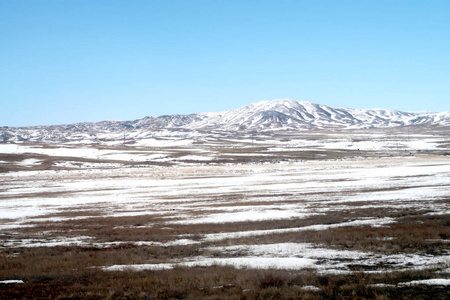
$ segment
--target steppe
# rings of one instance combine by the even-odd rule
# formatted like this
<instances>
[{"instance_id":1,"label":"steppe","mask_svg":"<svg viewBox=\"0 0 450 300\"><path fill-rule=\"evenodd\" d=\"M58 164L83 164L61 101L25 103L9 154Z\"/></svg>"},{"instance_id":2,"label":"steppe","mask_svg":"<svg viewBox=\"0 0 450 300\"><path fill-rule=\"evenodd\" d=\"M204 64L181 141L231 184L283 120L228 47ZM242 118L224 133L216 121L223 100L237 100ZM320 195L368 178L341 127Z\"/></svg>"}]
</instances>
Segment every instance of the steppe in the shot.
<instances>
[{"instance_id":1,"label":"steppe","mask_svg":"<svg viewBox=\"0 0 450 300\"><path fill-rule=\"evenodd\" d=\"M131 140L43 144L37 143L0 143L0 299L427 299L450 299L450 131L446 128L400 128L335 131L281 132L268 134L198 135L194 137L178 136Z\"/></svg>"}]
</instances>

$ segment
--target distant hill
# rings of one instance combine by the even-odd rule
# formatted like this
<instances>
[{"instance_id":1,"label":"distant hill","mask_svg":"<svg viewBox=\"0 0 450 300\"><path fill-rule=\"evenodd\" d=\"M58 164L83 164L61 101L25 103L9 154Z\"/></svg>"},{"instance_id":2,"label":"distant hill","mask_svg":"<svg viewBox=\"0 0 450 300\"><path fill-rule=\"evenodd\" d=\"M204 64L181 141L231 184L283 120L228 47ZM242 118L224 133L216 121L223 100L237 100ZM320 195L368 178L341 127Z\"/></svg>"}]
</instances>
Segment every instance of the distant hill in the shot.
<instances>
[{"instance_id":1,"label":"distant hill","mask_svg":"<svg viewBox=\"0 0 450 300\"><path fill-rule=\"evenodd\" d=\"M113 140L121 139L127 136L135 139L165 135L189 136L198 132L206 133L211 132L261 132L299 130L319 130L381 128L405 126L450 126L450 111L437 113L425 112L406 112L382 109L366 109L335 108L309 102L283 99L268 101L262 101L229 111L192 114L186 115L168 115L156 117L147 117L132 121L105 121L93 123L80 123L64 125L0 128L0 141L21 141L54 142Z\"/></svg>"}]
</instances>

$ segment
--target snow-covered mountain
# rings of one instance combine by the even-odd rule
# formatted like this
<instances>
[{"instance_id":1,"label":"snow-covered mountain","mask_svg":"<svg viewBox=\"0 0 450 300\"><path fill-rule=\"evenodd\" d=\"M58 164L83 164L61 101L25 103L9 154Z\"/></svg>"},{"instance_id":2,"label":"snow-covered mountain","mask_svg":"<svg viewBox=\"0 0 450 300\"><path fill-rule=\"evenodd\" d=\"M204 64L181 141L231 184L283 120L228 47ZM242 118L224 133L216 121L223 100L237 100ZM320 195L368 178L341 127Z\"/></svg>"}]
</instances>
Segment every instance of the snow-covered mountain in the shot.
<instances>
[{"instance_id":1,"label":"snow-covered mountain","mask_svg":"<svg viewBox=\"0 0 450 300\"><path fill-rule=\"evenodd\" d=\"M204 116L202 120L194 123L186 124L185 127L193 129L251 130L310 129L351 128L360 128L381 127L402 126L435 123L436 114L430 113L416 113L379 109L362 110L343 108L334 108L309 102L284 99L279 100L263 101L252 104L233 110L221 113L199 114ZM450 119L444 116L440 117L441 123L449 122Z\"/></svg>"},{"instance_id":2,"label":"snow-covered mountain","mask_svg":"<svg viewBox=\"0 0 450 300\"><path fill-rule=\"evenodd\" d=\"M66 125L41 126L10 128L4 128L0 133L4 141L56 141L61 142L83 140L103 140L120 139L126 135L131 135L135 138L142 138L160 135L188 135L194 132L225 132L298 130L383 128L387 127L420 125L433 126L450 126L450 111L438 113L422 112L408 112L380 109L371 109L367 110L343 108L334 108L309 102L284 99L278 99L250 104L237 109L223 112L203 113L184 115L174 115L155 117L148 117L132 121L105 121L94 123L81 123Z\"/></svg>"}]
</instances>

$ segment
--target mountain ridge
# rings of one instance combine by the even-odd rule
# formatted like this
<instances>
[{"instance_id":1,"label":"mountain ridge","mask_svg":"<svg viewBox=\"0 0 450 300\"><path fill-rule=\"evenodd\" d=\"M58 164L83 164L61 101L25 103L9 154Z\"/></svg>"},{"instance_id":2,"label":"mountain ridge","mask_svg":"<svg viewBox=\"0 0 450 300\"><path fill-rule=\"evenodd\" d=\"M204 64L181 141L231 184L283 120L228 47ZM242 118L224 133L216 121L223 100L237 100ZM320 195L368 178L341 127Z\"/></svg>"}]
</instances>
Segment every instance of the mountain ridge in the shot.
<instances>
[{"instance_id":1,"label":"mountain ridge","mask_svg":"<svg viewBox=\"0 0 450 300\"><path fill-rule=\"evenodd\" d=\"M382 109L355 109L339 107L331 107L306 101L300 101L288 99L275 99L252 103L233 110L218 112L212 112L189 114L184 115L178 114L155 117L148 116L140 119L129 121L114 121L84 122L71 124L4 128L0 140L5 142L12 141L54 141L63 142L80 140L119 139L119 133L133 132L136 137L143 138L160 134L164 131L169 135L173 135L177 132L182 135L188 132L211 132L215 131L228 132L265 132L269 131L351 129L383 128L407 126L450 126L450 111L442 112L410 112Z\"/></svg>"}]
</instances>

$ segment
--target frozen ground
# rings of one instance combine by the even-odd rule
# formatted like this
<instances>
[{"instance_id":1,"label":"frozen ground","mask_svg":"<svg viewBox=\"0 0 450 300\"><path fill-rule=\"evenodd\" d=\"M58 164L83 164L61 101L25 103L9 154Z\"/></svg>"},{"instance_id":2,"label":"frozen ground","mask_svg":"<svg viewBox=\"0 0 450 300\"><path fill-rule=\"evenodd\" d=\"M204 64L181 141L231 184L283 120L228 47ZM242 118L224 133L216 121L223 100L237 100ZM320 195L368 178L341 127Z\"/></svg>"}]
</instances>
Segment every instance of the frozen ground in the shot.
<instances>
[{"instance_id":1,"label":"frozen ground","mask_svg":"<svg viewBox=\"0 0 450 300\"><path fill-rule=\"evenodd\" d=\"M371 136L359 132L349 136L331 134L275 138L182 139L175 138L140 140L133 145L72 145L0 144L0 250L3 255L19 252L26 248L70 247L104 249L120 247L163 249L169 253L186 247L186 254L124 259L91 266L107 271L130 270L157 270L186 267L224 265L242 268L301 270L311 269L320 273L349 274L355 271L370 273L428 269L435 270L437 278L432 281L411 281L403 284L448 284L449 246L450 233L447 221L450 215L450 140L444 135L431 134L400 136L375 133ZM435 234L423 231L430 220L442 220ZM407 242L408 230L417 230L421 235ZM356 240L352 244L339 237L340 233Z\"/></svg>"}]
</instances>

